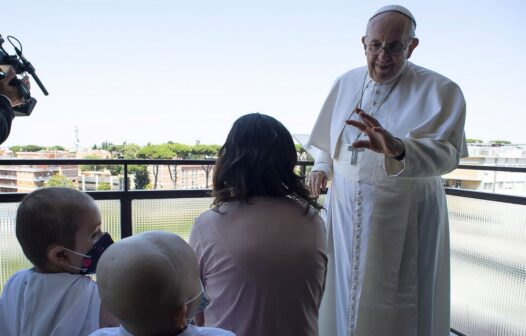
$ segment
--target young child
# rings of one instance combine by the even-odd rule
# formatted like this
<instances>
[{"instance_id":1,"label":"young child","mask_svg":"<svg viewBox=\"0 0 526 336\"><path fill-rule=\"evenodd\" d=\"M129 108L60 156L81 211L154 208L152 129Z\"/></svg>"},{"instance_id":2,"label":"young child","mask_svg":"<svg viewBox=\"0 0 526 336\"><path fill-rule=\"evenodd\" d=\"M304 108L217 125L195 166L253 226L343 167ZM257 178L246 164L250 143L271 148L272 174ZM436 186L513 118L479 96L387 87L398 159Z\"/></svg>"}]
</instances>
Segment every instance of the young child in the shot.
<instances>
[{"instance_id":1,"label":"young child","mask_svg":"<svg viewBox=\"0 0 526 336\"><path fill-rule=\"evenodd\" d=\"M177 235L159 231L152 231L143 233L121 240L110 247L101 258L97 272L97 283L102 301L113 315L122 322L120 328L107 328L96 331L90 336L101 335L139 336L146 335L213 336L236 336L231 332L216 328L195 327L187 322L195 315L203 296L203 288L200 281L196 255L187 243Z\"/></svg>"},{"instance_id":2,"label":"young child","mask_svg":"<svg viewBox=\"0 0 526 336\"><path fill-rule=\"evenodd\" d=\"M17 335L31 336L36 335L56 336L71 335L87 335L101 326L116 325L102 307L95 281L83 274L94 273L100 254L113 242L109 234L101 232L101 216L93 199L85 193L70 188L44 188L35 191L26 196L19 205L16 220L16 235L25 255L35 267L17 272L7 282L0 300L0 335L6 336Z\"/></svg>"}]
</instances>

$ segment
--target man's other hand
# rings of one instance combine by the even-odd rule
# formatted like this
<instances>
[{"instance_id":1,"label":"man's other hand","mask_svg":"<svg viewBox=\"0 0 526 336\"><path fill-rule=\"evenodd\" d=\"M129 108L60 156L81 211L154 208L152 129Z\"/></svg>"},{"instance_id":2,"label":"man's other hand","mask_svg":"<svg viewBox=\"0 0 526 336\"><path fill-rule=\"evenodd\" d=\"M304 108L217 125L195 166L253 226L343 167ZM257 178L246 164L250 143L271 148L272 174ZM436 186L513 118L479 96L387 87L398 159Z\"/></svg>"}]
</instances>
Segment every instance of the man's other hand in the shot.
<instances>
[{"instance_id":1,"label":"man's other hand","mask_svg":"<svg viewBox=\"0 0 526 336\"><path fill-rule=\"evenodd\" d=\"M312 196L316 198L319 197L321 189L325 190L327 186L327 177L323 171L312 171L307 178L307 185L310 192Z\"/></svg>"}]
</instances>

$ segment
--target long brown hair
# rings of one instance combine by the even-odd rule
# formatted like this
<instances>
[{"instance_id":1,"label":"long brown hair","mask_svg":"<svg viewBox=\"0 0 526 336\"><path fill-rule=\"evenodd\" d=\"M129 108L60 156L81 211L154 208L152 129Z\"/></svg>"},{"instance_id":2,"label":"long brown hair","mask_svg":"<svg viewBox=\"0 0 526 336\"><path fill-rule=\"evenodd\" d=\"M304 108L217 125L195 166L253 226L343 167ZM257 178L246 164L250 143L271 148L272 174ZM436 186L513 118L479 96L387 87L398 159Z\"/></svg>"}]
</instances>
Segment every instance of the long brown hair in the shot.
<instances>
[{"instance_id":1,"label":"long brown hair","mask_svg":"<svg viewBox=\"0 0 526 336\"><path fill-rule=\"evenodd\" d=\"M258 113L252 113L243 116L235 121L227 137L225 144L221 147L214 171L212 196L214 196L213 207L216 211L221 204L231 201L241 201L248 202L251 197L259 196L278 197L290 197L306 204L306 212L310 206L318 210L322 207L311 197L303 182L302 178L293 171L297 161L297 155L291 134L281 123L272 117Z\"/></svg>"}]
</instances>

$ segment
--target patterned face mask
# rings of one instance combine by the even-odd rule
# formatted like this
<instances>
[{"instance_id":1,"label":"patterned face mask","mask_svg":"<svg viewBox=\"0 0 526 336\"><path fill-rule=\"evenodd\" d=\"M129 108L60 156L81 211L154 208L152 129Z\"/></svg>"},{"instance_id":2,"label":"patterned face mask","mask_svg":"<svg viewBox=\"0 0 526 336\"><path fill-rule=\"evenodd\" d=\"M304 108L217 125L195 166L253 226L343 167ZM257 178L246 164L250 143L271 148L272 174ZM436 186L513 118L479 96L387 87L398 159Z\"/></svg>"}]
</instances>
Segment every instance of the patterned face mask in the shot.
<instances>
[{"instance_id":1,"label":"patterned face mask","mask_svg":"<svg viewBox=\"0 0 526 336\"><path fill-rule=\"evenodd\" d=\"M78 270L80 274L95 274L97 264L101 256L106 249L114 242L109 233L104 233L87 253L88 254L84 254L65 248L63 249L83 257L83 259L81 263L81 267L78 267L71 265L70 266Z\"/></svg>"}]
</instances>

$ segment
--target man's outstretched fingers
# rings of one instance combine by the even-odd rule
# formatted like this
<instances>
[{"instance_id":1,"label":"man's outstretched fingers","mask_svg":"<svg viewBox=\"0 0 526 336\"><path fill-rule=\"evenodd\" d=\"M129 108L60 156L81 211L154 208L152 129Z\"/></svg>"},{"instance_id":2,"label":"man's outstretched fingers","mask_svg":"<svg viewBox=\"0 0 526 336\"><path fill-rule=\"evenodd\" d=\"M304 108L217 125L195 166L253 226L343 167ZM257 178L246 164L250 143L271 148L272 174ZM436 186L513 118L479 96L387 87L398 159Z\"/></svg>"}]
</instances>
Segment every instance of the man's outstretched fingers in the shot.
<instances>
[{"instance_id":1,"label":"man's outstretched fingers","mask_svg":"<svg viewBox=\"0 0 526 336\"><path fill-rule=\"evenodd\" d=\"M360 118L370 127L381 127L381 125L378 121L377 119L366 113L362 111L362 112L359 113Z\"/></svg>"},{"instance_id":2,"label":"man's outstretched fingers","mask_svg":"<svg viewBox=\"0 0 526 336\"><path fill-rule=\"evenodd\" d=\"M357 128L363 132L364 131L368 128L368 126L362 122L361 122L357 120L348 120L347 119L346 124L353 126Z\"/></svg>"}]
</instances>

